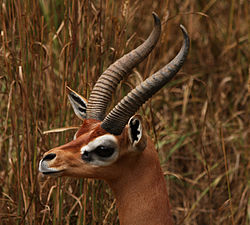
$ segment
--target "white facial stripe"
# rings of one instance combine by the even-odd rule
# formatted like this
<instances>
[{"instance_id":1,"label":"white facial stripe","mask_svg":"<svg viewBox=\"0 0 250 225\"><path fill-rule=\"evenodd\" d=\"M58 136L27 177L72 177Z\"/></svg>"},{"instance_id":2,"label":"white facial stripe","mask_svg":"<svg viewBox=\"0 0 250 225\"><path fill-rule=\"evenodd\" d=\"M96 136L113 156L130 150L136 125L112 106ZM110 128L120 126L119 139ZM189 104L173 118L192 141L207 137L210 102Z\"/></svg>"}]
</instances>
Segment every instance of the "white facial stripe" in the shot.
<instances>
[{"instance_id":1,"label":"white facial stripe","mask_svg":"<svg viewBox=\"0 0 250 225\"><path fill-rule=\"evenodd\" d=\"M97 147L102 146L110 147L115 149L114 153L110 157L103 159L105 158L101 158L96 155L93 155L93 161L92 159L89 163L94 165L101 166L109 165L117 159L119 153L118 152L118 144L116 139L113 135L107 134L99 137L98 137L81 148L81 154L83 154L86 152L90 152L94 151Z\"/></svg>"},{"instance_id":2,"label":"white facial stripe","mask_svg":"<svg viewBox=\"0 0 250 225\"><path fill-rule=\"evenodd\" d=\"M74 135L73 140L77 139L76 138L76 134L77 136L78 130Z\"/></svg>"}]
</instances>

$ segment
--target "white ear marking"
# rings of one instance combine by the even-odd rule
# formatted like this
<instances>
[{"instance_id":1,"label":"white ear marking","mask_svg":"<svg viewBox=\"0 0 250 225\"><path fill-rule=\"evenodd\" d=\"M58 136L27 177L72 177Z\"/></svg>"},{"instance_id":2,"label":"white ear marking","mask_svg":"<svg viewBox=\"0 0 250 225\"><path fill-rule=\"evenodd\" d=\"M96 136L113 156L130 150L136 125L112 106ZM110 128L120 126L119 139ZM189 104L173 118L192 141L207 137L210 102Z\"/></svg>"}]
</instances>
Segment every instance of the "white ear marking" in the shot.
<instances>
[{"instance_id":1,"label":"white ear marking","mask_svg":"<svg viewBox=\"0 0 250 225\"><path fill-rule=\"evenodd\" d=\"M82 120L86 118L87 100L83 97L77 93L67 86L68 96L70 102L76 115Z\"/></svg>"},{"instance_id":2,"label":"white ear marking","mask_svg":"<svg viewBox=\"0 0 250 225\"><path fill-rule=\"evenodd\" d=\"M129 129L128 127L128 132L129 138L133 146L134 146L141 140L142 134L142 128L141 121L137 115L136 115L132 117L131 117L128 123Z\"/></svg>"}]
</instances>

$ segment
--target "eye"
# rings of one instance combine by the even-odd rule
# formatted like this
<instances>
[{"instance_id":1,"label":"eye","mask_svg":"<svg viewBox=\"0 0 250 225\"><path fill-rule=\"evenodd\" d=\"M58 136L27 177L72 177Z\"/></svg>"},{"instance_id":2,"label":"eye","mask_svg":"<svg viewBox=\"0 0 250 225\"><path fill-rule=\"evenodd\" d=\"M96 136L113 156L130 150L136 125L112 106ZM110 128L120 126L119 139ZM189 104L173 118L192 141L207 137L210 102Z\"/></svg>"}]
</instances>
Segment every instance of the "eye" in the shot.
<instances>
[{"instance_id":1,"label":"eye","mask_svg":"<svg viewBox=\"0 0 250 225\"><path fill-rule=\"evenodd\" d=\"M102 146L98 146L93 152L97 155L101 157L109 157L114 153L115 149L110 147Z\"/></svg>"}]
</instances>

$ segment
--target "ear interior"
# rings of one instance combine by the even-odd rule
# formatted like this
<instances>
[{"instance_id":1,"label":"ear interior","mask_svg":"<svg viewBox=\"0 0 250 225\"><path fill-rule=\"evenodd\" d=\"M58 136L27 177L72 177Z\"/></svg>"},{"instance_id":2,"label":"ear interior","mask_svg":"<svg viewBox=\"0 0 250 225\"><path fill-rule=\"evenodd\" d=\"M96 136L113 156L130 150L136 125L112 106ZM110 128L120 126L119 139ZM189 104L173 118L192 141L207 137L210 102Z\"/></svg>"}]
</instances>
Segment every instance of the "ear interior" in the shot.
<instances>
[{"instance_id":1,"label":"ear interior","mask_svg":"<svg viewBox=\"0 0 250 225\"><path fill-rule=\"evenodd\" d=\"M82 120L86 118L87 103L87 99L86 99L71 89L67 86L68 96L70 102L76 115Z\"/></svg>"},{"instance_id":2,"label":"ear interior","mask_svg":"<svg viewBox=\"0 0 250 225\"><path fill-rule=\"evenodd\" d=\"M131 143L133 147L137 148L136 149L141 151L144 150L144 149L146 145L146 139L143 130L142 121L140 116L138 115L134 115L136 116L131 117L128 123L128 135Z\"/></svg>"}]
</instances>

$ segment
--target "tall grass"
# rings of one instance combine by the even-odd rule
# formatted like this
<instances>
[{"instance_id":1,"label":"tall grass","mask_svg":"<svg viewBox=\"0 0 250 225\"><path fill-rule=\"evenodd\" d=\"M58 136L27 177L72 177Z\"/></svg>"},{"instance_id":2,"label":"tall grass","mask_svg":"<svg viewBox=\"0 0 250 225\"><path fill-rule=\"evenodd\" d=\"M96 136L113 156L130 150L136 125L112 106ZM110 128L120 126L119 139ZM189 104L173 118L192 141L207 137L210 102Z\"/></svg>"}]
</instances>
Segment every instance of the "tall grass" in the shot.
<instances>
[{"instance_id":1,"label":"tall grass","mask_svg":"<svg viewBox=\"0 0 250 225\"><path fill-rule=\"evenodd\" d=\"M178 24L184 24L189 32L191 39L191 49L188 59L183 68L173 80L144 106L140 112L143 116L148 132L155 141L166 177L175 224L250 224L249 199L250 106L249 47L249 9L247 0L240 1L216 0L184 1L107 1L99 0L93 1L27 0L0 0L1 31L0 50L0 107L1 111L0 124L0 224L118 224L118 217L112 192L104 182L86 179L58 178L43 177L38 171L38 163L43 153L72 139L74 130L56 133L43 134L44 131L56 128L77 126L81 123L74 115L67 101L65 88L67 84L87 98L95 82L104 69L122 55L140 44L151 31L153 24L151 13L155 10L162 19L163 31L160 40L152 54L134 70L130 78L122 83L115 95L111 107L131 88L168 62L179 50L182 37Z\"/></svg>"}]
</instances>

